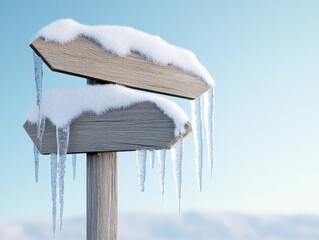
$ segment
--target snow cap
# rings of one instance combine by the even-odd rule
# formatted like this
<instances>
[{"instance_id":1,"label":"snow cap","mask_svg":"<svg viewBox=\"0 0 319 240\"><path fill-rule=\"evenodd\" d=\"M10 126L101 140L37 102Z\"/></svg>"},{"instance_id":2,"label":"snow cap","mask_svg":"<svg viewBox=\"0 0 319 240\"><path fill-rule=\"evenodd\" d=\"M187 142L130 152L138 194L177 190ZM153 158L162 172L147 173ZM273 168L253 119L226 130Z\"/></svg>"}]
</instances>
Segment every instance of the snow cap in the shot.
<instances>
[{"instance_id":1,"label":"snow cap","mask_svg":"<svg viewBox=\"0 0 319 240\"><path fill-rule=\"evenodd\" d=\"M62 19L53 22L50 24L44 27L36 34L34 39L42 38L46 41L62 44L70 42L81 36L86 37L98 43L107 51L118 56L127 56L132 52L136 52L150 61L156 64L163 65L172 65L182 70L198 77L214 88L214 80L206 69L198 60L194 53L188 50L169 44L158 36L152 35L135 29L130 27L122 26L109 26L105 25L93 26L83 25L71 19Z\"/></svg>"},{"instance_id":2,"label":"snow cap","mask_svg":"<svg viewBox=\"0 0 319 240\"><path fill-rule=\"evenodd\" d=\"M148 102L155 103L159 109L163 111L165 115L172 119L175 125L175 136L179 135L185 131L185 126L189 121L188 117L184 111L174 102L162 97L153 94L149 94L144 92L127 88L119 85L109 84L105 85L89 85L73 88L54 89L47 92L43 95L41 108L42 116L49 119L52 123L58 127L63 127L70 124L75 119L85 112L92 112L97 115L100 115L111 110L126 108L137 103ZM36 103L30 111L28 115L28 121L36 125L38 118L38 113L39 109Z\"/></svg>"}]
</instances>

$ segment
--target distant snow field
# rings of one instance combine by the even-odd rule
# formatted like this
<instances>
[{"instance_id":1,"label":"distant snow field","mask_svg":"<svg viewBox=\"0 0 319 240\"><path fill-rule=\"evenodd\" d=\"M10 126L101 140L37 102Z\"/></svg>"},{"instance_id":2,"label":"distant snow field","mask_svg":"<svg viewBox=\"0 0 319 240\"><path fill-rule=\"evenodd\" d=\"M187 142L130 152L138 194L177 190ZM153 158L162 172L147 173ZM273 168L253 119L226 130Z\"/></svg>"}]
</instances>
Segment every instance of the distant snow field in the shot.
<instances>
[{"instance_id":1,"label":"distant snow field","mask_svg":"<svg viewBox=\"0 0 319 240\"><path fill-rule=\"evenodd\" d=\"M143 240L220 240L315 240L319 239L319 216L303 215L289 216L271 215L265 216L234 214L209 214L187 213L179 215L129 214L120 215L119 220L119 239L124 240L130 240L134 239ZM38 221L22 223L8 223L0 220L0 240L35 240L52 239L52 234L50 228L51 223L49 220L45 221ZM61 234L59 231L54 239L85 240L86 236L85 217L68 220Z\"/></svg>"}]
</instances>

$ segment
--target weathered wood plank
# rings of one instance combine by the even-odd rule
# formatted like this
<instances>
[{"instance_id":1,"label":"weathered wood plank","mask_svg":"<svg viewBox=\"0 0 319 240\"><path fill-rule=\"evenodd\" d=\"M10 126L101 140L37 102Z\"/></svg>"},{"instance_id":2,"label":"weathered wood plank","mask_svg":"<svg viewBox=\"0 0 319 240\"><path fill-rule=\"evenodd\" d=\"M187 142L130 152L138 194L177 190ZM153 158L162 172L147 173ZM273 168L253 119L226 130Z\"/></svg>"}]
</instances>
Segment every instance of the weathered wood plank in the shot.
<instances>
[{"instance_id":1,"label":"weathered wood plank","mask_svg":"<svg viewBox=\"0 0 319 240\"><path fill-rule=\"evenodd\" d=\"M175 126L172 119L168 118L154 103L145 102L145 103L136 104L124 109L109 111L102 115L98 116L92 113L86 113L74 120L70 126L70 132L68 153L84 153L97 152L120 151L128 151L140 149L168 149L179 138L175 138L174 133ZM48 120L46 120L44 133L41 146L38 141L37 136L36 125L27 122L23 125L25 129L42 154L46 154L55 153L57 148L56 141L56 127ZM192 129L189 124L184 136Z\"/></svg>"},{"instance_id":2,"label":"weathered wood plank","mask_svg":"<svg viewBox=\"0 0 319 240\"><path fill-rule=\"evenodd\" d=\"M199 78L177 68L172 66L162 66L154 64L137 54L132 54L126 57L119 57L109 53L96 43L84 37L81 37L69 43L63 44L58 44L50 42L46 42L42 39L37 39L30 45L44 61L48 65L51 70L55 71L111 83L117 83L128 87L166 94L185 98L189 99L193 99L201 95L209 89L209 85Z\"/></svg>"},{"instance_id":3,"label":"weathered wood plank","mask_svg":"<svg viewBox=\"0 0 319 240\"><path fill-rule=\"evenodd\" d=\"M87 156L87 236L86 240L117 240L118 213L118 195L117 172L117 152L109 152L107 153L88 153Z\"/></svg>"}]
</instances>

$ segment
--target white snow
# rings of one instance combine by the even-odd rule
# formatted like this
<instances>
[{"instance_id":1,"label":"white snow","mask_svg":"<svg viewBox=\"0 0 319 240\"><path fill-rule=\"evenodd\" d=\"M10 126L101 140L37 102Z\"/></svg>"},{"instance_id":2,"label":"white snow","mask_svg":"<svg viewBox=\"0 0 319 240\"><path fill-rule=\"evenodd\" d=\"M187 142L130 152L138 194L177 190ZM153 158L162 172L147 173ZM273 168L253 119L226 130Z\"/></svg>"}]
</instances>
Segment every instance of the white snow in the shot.
<instances>
[{"instance_id":1,"label":"white snow","mask_svg":"<svg viewBox=\"0 0 319 240\"><path fill-rule=\"evenodd\" d=\"M194 144L195 158L196 174L198 185L199 190L201 191L202 189L202 161L203 149L202 128L202 110L201 97L199 97L192 101L191 100L192 118L192 126L194 138Z\"/></svg>"},{"instance_id":2,"label":"white snow","mask_svg":"<svg viewBox=\"0 0 319 240\"><path fill-rule=\"evenodd\" d=\"M144 186L146 173L146 156L147 158L146 150L137 150L136 152L136 156L138 172L138 178L141 192L145 191L144 190Z\"/></svg>"},{"instance_id":3,"label":"white snow","mask_svg":"<svg viewBox=\"0 0 319 240\"><path fill-rule=\"evenodd\" d=\"M164 190L165 174L165 166L166 150L164 149L162 150L157 150L156 152L159 163L159 167L160 183L161 187L162 197L164 196Z\"/></svg>"},{"instance_id":4,"label":"white snow","mask_svg":"<svg viewBox=\"0 0 319 240\"><path fill-rule=\"evenodd\" d=\"M175 181L177 197L178 205L179 212L180 212L181 204L181 196L182 176L182 168L183 148L183 140L182 138L176 143L175 143L171 149L171 159L173 164L173 168Z\"/></svg>"},{"instance_id":5,"label":"white snow","mask_svg":"<svg viewBox=\"0 0 319 240\"><path fill-rule=\"evenodd\" d=\"M52 205L52 209L53 233L55 236L56 224L56 208L57 186L57 154L53 153L52 155L51 153L50 165L50 169L51 185L51 189Z\"/></svg>"},{"instance_id":6,"label":"white snow","mask_svg":"<svg viewBox=\"0 0 319 240\"><path fill-rule=\"evenodd\" d=\"M213 140L214 132L214 122L213 124L214 114L213 110L214 104L214 89L212 88L204 94L204 119L206 135L206 140L208 152L208 166L210 174L212 177L213 161L213 150L214 138Z\"/></svg>"},{"instance_id":7,"label":"white snow","mask_svg":"<svg viewBox=\"0 0 319 240\"><path fill-rule=\"evenodd\" d=\"M47 92L43 95L42 106L42 115L50 120L55 125L59 128L68 125L76 118L85 112L92 112L98 115L110 110L125 108L137 103L146 102L150 102L154 103L170 118L175 122L175 136L177 136L185 131L185 125L188 121L188 118L185 112L174 102L162 97L131 89L118 85L109 85L87 85L75 88L57 89ZM36 124L38 115L38 108L36 104L29 113L28 117L28 121Z\"/></svg>"},{"instance_id":8,"label":"white snow","mask_svg":"<svg viewBox=\"0 0 319 240\"><path fill-rule=\"evenodd\" d=\"M200 63L194 53L188 50L169 44L158 36L156 36L140 31L130 27L122 26L107 26L103 25L95 26L90 26L81 24L71 19L60 19L44 27L35 35L34 40L38 38L43 38L47 41L62 44L70 42L74 40L79 36L83 36L93 40L102 46L107 51L119 56L125 56L133 52L137 52L149 60L156 64L163 65L172 65L183 70L199 77L213 87L214 86L214 82L211 76L204 66Z\"/></svg>"}]
</instances>

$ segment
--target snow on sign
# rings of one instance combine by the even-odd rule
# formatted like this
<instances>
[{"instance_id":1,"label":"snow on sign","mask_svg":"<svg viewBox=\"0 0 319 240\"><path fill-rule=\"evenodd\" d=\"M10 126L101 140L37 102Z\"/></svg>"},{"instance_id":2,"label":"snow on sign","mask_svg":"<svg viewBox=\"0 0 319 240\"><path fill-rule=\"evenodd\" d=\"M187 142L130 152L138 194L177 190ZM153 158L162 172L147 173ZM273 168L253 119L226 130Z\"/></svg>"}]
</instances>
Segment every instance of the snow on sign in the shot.
<instances>
[{"instance_id":1,"label":"snow on sign","mask_svg":"<svg viewBox=\"0 0 319 240\"><path fill-rule=\"evenodd\" d=\"M165 164L166 150L171 148L171 155L176 183L177 198L179 209L181 202L182 160L183 152L183 139L193 128L196 170L199 189L202 189L203 128L205 128L208 153L208 164L210 173L212 172L213 154L213 116L214 80L192 52L169 44L160 38L128 27L110 26L86 26L69 19L64 19L53 22L39 31L30 45L34 51L35 76L37 95L36 104L30 111L24 127L34 143L36 181L38 181L39 153L51 155L51 184L53 207L53 232L56 226L57 198L59 203L60 219L60 230L62 225L65 164L67 154L72 154L73 175L75 179L76 153L87 153L87 239L117 239L117 151L136 151L138 178L141 190L143 192L146 172L146 159L150 160L151 169L156 155L158 159L161 189L164 194ZM88 83L101 84L105 85L90 85L73 88L51 90L42 96L43 60L51 70L88 78ZM192 119L192 128L184 111L173 102L159 96L132 89L156 92L191 99ZM120 85L108 84L104 83L115 83Z\"/></svg>"},{"instance_id":2,"label":"snow on sign","mask_svg":"<svg viewBox=\"0 0 319 240\"><path fill-rule=\"evenodd\" d=\"M69 136L68 147L65 153L80 153L114 151L131 151L143 149L151 150L154 149L168 149L182 137L184 137L191 129L188 118L182 109L173 102L161 97L130 89L119 85L108 84L106 85L90 85L66 89L56 89L46 93L43 97L42 104L42 118L45 123L41 143L37 136L37 122L39 113L39 109L37 105L32 108L29 114L28 121L23 125L30 136L41 154L49 154L57 152L57 142L56 129L61 129L65 128L69 129Z\"/></svg>"},{"instance_id":3,"label":"snow on sign","mask_svg":"<svg viewBox=\"0 0 319 240\"><path fill-rule=\"evenodd\" d=\"M82 25L70 19L56 21L41 29L36 36L36 40L31 43L31 47L42 57L44 61L52 70L107 82L118 83L129 87L167 94L192 99L196 98L208 90L213 84L213 80L207 71L199 62L194 54L187 50L173 46L164 41L160 38L128 27L114 26L88 26Z\"/></svg>"}]
</instances>

